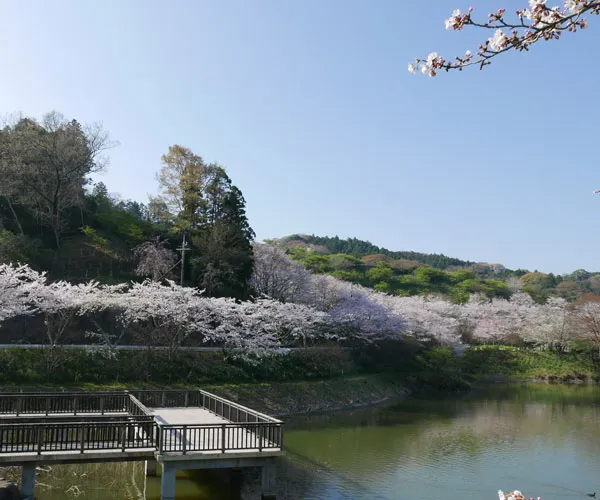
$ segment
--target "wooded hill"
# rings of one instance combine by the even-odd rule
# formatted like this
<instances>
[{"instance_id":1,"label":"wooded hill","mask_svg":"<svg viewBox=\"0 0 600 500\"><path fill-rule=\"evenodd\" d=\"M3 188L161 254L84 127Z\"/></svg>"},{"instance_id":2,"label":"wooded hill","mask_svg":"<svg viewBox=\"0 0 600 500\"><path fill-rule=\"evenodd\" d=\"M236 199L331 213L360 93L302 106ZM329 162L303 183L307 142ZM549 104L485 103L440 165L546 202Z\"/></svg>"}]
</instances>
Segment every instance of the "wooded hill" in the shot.
<instances>
[{"instance_id":1,"label":"wooded hill","mask_svg":"<svg viewBox=\"0 0 600 500\"><path fill-rule=\"evenodd\" d=\"M426 265L440 269L446 269L453 266L458 267L466 267L475 263L456 258L448 257L442 254L431 254L409 251L391 251L385 248L377 246L368 241L352 238L342 239L337 236L331 237L310 235L299 235L295 234L278 240L280 244L291 248L299 246L312 249L317 253L346 254L357 257L361 257L369 255L383 255L392 260L405 260L418 262L421 265Z\"/></svg>"},{"instance_id":2,"label":"wooded hill","mask_svg":"<svg viewBox=\"0 0 600 500\"><path fill-rule=\"evenodd\" d=\"M562 276L523 269L511 270L500 264L468 261L439 254L430 254L408 251L392 251L361 239L294 234L271 242L285 249L287 253L313 272L329 274L340 279L357 283L384 292L399 295L424 295L435 293L446 295L454 302L464 303L472 293L479 293L487 296L505 298L515 291L525 291L539 302L544 302L548 297L557 296L572 301L591 293L600 294L600 273L594 273L581 269Z\"/></svg>"},{"instance_id":3,"label":"wooded hill","mask_svg":"<svg viewBox=\"0 0 600 500\"><path fill-rule=\"evenodd\" d=\"M159 159L161 166L157 177L160 194L143 203L111 195L103 183L90 186L90 174L101 171L108 162L104 152L113 145L100 125L85 125L52 111L39 120L22 117L0 130L0 262L21 262L48 273L52 280L122 282L150 277L156 280L181 276L181 265L176 250L186 234L189 254L184 267L184 283L202 288L207 296L249 297L248 285L252 270L252 241L254 234L245 216L245 203L242 193L233 183L222 166L207 162L187 148L175 144Z\"/></svg>"}]
</instances>

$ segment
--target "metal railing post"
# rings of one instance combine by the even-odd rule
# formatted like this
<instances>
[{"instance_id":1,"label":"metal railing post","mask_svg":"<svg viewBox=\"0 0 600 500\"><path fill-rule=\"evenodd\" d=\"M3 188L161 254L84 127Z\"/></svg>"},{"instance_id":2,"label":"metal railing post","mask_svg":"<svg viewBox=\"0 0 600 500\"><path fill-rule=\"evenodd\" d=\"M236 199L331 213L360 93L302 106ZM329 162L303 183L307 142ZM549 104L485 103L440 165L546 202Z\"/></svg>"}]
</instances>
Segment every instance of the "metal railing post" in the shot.
<instances>
[{"instance_id":1,"label":"metal railing post","mask_svg":"<svg viewBox=\"0 0 600 500\"><path fill-rule=\"evenodd\" d=\"M44 430L43 428L39 428L38 431L38 439L37 454L40 455L41 455L42 448L43 442L43 436Z\"/></svg>"},{"instance_id":2,"label":"metal railing post","mask_svg":"<svg viewBox=\"0 0 600 500\"><path fill-rule=\"evenodd\" d=\"M86 424L82 424L81 428L80 445L80 450L81 454L83 454L85 449L85 436Z\"/></svg>"},{"instance_id":3,"label":"metal railing post","mask_svg":"<svg viewBox=\"0 0 600 500\"><path fill-rule=\"evenodd\" d=\"M222 444L221 442L222 453L225 453L226 449L226 438L225 434L226 430L226 424L222 424Z\"/></svg>"},{"instance_id":4,"label":"metal railing post","mask_svg":"<svg viewBox=\"0 0 600 500\"><path fill-rule=\"evenodd\" d=\"M124 453L126 446L126 442L127 438L126 433L126 424L123 424L121 427L122 436L121 437L121 449Z\"/></svg>"},{"instance_id":5,"label":"metal railing post","mask_svg":"<svg viewBox=\"0 0 600 500\"><path fill-rule=\"evenodd\" d=\"M183 425L182 432L183 437L182 438L183 455L185 455L187 452L187 425Z\"/></svg>"}]
</instances>

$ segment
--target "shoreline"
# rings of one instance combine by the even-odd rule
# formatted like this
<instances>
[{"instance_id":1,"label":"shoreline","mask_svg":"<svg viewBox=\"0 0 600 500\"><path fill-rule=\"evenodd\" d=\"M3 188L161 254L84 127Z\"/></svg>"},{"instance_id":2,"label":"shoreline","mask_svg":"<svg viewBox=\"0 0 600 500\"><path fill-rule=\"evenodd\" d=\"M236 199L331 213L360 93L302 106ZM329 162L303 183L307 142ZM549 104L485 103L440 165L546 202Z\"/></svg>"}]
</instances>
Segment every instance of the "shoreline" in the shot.
<instances>
[{"instance_id":1,"label":"shoreline","mask_svg":"<svg viewBox=\"0 0 600 500\"><path fill-rule=\"evenodd\" d=\"M289 417L308 414L347 410L372 406L406 398L413 392L406 384L385 375L365 375L315 381L283 382L231 385L217 385L205 387L208 391L257 410L278 417Z\"/></svg>"}]
</instances>

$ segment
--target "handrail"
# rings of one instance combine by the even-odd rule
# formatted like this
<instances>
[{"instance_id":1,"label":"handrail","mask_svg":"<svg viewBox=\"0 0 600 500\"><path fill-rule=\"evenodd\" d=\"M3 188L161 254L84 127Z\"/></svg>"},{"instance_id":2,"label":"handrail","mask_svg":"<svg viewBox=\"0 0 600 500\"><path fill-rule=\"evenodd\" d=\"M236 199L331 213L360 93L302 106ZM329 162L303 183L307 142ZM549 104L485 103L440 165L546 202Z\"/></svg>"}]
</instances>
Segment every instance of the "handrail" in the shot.
<instances>
[{"instance_id":1,"label":"handrail","mask_svg":"<svg viewBox=\"0 0 600 500\"><path fill-rule=\"evenodd\" d=\"M146 389L144 390L132 390L128 392L135 396L140 402L146 406L155 407L201 407L199 395L196 389Z\"/></svg>"},{"instance_id":2,"label":"handrail","mask_svg":"<svg viewBox=\"0 0 600 500\"><path fill-rule=\"evenodd\" d=\"M9 395L0 395L0 414L14 414L18 416L22 414L67 414L88 413L128 413L127 405L130 400L127 392L113 393L103 393L82 392L78 393L39 393L34 394L16 393Z\"/></svg>"},{"instance_id":3,"label":"handrail","mask_svg":"<svg viewBox=\"0 0 600 500\"><path fill-rule=\"evenodd\" d=\"M128 410L131 415L145 415L150 416L150 413L147 407L140 402L136 397L131 394L128 394L130 403L128 406Z\"/></svg>"},{"instance_id":4,"label":"handrail","mask_svg":"<svg viewBox=\"0 0 600 500\"><path fill-rule=\"evenodd\" d=\"M77 422L10 424L0 424L0 455L10 453L35 453L40 455L44 452L70 451L82 454L86 451L103 450L120 450L124 452L128 449L156 449L155 430L156 426L155 422L144 419L140 421L126 420L119 422Z\"/></svg>"},{"instance_id":5,"label":"handrail","mask_svg":"<svg viewBox=\"0 0 600 500\"><path fill-rule=\"evenodd\" d=\"M283 427L281 423L265 422L256 423L231 423L192 425L161 425L157 428L159 433L158 446L159 454L170 453L181 453L185 455L191 452L217 451L223 453L230 451L253 450L260 452L267 450L279 450L283 448Z\"/></svg>"},{"instance_id":6,"label":"handrail","mask_svg":"<svg viewBox=\"0 0 600 500\"><path fill-rule=\"evenodd\" d=\"M109 425L126 424L132 424L154 422L152 417L147 418L143 417L136 418L135 416L127 419L115 420L111 420L95 421L91 422L87 421L70 421L48 422L20 422L0 423L0 428L7 428L17 426L36 426L45 427L43 426L51 427L77 425L86 425L105 424Z\"/></svg>"},{"instance_id":7,"label":"handrail","mask_svg":"<svg viewBox=\"0 0 600 500\"><path fill-rule=\"evenodd\" d=\"M270 416L260 412L254 410L216 395L208 392L201 389L197 389L199 393L208 398L216 400L231 407L245 412L258 418L263 418L266 422L277 423L283 423L282 421ZM213 410L206 406L204 399L203 400L203 406L211 411ZM221 416L225 417L217 412L213 412Z\"/></svg>"},{"instance_id":8,"label":"handrail","mask_svg":"<svg viewBox=\"0 0 600 500\"><path fill-rule=\"evenodd\" d=\"M123 395L129 391L122 390L114 391L115 390L107 391L98 390L96 391L58 391L50 392L39 390L41 391L27 391L15 390L13 391L6 391L0 392L0 398L6 396L16 396L14 395L33 396L44 395L53 396L57 395L61 396L78 395Z\"/></svg>"},{"instance_id":9,"label":"handrail","mask_svg":"<svg viewBox=\"0 0 600 500\"><path fill-rule=\"evenodd\" d=\"M0 416L0 425L17 424L37 424L44 423L48 424L69 423L92 423L97 422L104 423L111 422L134 421L154 421L153 415L128 415L124 414L102 415L94 415L86 414L84 421L82 415L56 414L48 416L41 414L39 415L13 416Z\"/></svg>"}]
</instances>

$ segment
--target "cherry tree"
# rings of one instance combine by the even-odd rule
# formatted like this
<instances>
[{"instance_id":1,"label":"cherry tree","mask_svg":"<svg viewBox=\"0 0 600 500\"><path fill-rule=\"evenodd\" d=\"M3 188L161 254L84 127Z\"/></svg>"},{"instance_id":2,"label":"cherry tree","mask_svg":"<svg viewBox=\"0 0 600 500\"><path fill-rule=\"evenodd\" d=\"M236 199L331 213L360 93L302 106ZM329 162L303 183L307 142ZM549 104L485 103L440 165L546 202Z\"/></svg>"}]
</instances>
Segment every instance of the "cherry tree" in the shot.
<instances>
[{"instance_id":1,"label":"cherry tree","mask_svg":"<svg viewBox=\"0 0 600 500\"><path fill-rule=\"evenodd\" d=\"M253 244L254 263L253 274L251 278L251 285L259 295L266 296L284 302L300 302L309 291L312 274L300 263L287 256L283 250L276 246L264 244Z\"/></svg>"},{"instance_id":2,"label":"cherry tree","mask_svg":"<svg viewBox=\"0 0 600 500\"><path fill-rule=\"evenodd\" d=\"M575 32L588 26L585 14L599 15L600 11L600 0L564 0L561 5L547 6L547 0L529 0L529 6L515 11L514 17L510 17L505 8L501 8L491 13L483 20L474 20L472 7L465 12L455 9L445 21L446 30L460 31L466 27L482 28L494 33L481 43L475 53L468 51L451 59L447 59L433 51L424 59L418 58L407 66L411 73L421 72L434 78L440 70L460 70L469 66L478 66L482 70L493 58L510 51L528 51L531 45L544 40L558 40L564 32Z\"/></svg>"},{"instance_id":3,"label":"cherry tree","mask_svg":"<svg viewBox=\"0 0 600 500\"><path fill-rule=\"evenodd\" d=\"M74 285L64 281L59 281L37 287L32 297L35 301L36 310L44 316L47 340L50 347L56 347L61 341L69 325L79 313L81 308L87 307L88 302L95 300L95 295L99 285L95 282Z\"/></svg>"},{"instance_id":4,"label":"cherry tree","mask_svg":"<svg viewBox=\"0 0 600 500\"><path fill-rule=\"evenodd\" d=\"M93 282L80 285L73 285L63 281L47 283L45 274L36 272L27 266L0 265L0 322L10 317L23 315L42 314L44 318L45 331L48 344L51 348L47 353L47 365L50 370L55 366L57 360L53 348L59 344L68 326L84 304L93 299L97 284Z\"/></svg>"},{"instance_id":5,"label":"cherry tree","mask_svg":"<svg viewBox=\"0 0 600 500\"><path fill-rule=\"evenodd\" d=\"M305 346L317 340L324 332L323 327L326 321L326 314L303 305L288 303L284 303L271 299L259 299L255 301L237 302L232 299L218 298L208 300L215 313L214 320L214 326L211 339L226 349L233 348L249 350L255 352L263 352L267 349L275 350L282 346L287 346L299 343Z\"/></svg>"},{"instance_id":6,"label":"cherry tree","mask_svg":"<svg viewBox=\"0 0 600 500\"><path fill-rule=\"evenodd\" d=\"M128 289L128 284L120 284L116 285L102 285L95 288L95 293L87 296L88 300L81 302L77 315L84 317L94 326L94 330L86 330L85 336L96 343L89 350L111 359L117 359L117 347L129 332L131 325L130 321L123 315L123 302L118 299Z\"/></svg>"},{"instance_id":7,"label":"cherry tree","mask_svg":"<svg viewBox=\"0 0 600 500\"><path fill-rule=\"evenodd\" d=\"M350 285L347 289L341 291L336 305L328 311L328 321L340 330L339 334L341 338L349 337L355 339L369 342L391 338L400 338L407 332L407 323L402 315L388 307L382 302L375 299L376 294L355 285Z\"/></svg>"},{"instance_id":8,"label":"cherry tree","mask_svg":"<svg viewBox=\"0 0 600 500\"><path fill-rule=\"evenodd\" d=\"M513 295L510 300L496 298L491 300L474 294L461 310L463 321L471 327L473 338L481 342L487 342L498 343L502 342L511 334L521 334L528 321L531 309L535 307L535 303L528 294L520 293Z\"/></svg>"},{"instance_id":9,"label":"cherry tree","mask_svg":"<svg viewBox=\"0 0 600 500\"><path fill-rule=\"evenodd\" d=\"M115 294L108 298L110 308L118 313L120 321L147 345L162 345L168 347L170 355L180 347L193 332L192 325L199 325L198 318L210 317L210 311L205 310L206 301L200 301L201 292L194 288L181 286L169 281L164 285L154 281L147 280L142 283L132 283L124 293L119 293L115 289ZM208 332L203 329L202 334Z\"/></svg>"},{"instance_id":10,"label":"cherry tree","mask_svg":"<svg viewBox=\"0 0 600 500\"><path fill-rule=\"evenodd\" d=\"M575 305L574 316L574 320L577 330L582 338L592 343L598 350L600 356L600 299L596 296L587 296Z\"/></svg>"},{"instance_id":11,"label":"cherry tree","mask_svg":"<svg viewBox=\"0 0 600 500\"><path fill-rule=\"evenodd\" d=\"M562 350L568 347L572 339L571 332L570 316L566 300L559 298L550 298L543 304L537 304L527 293L515 293L510 300L500 299L490 300L480 296L472 296L470 301L461 308L462 321L469 327L473 338L480 342L500 343L505 341L512 335L516 335L527 343L543 347Z\"/></svg>"},{"instance_id":12,"label":"cherry tree","mask_svg":"<svg viewBox=\"0 0 600 500\"><path fill-rule=\"evenodd\" d=\"M0 264L0 324L7 319L17 316L34 314L37 310L35 297L37 296L39 290L44 287L46 280L45 273L39 273L25 265Z\"/></svg>"},{"instance_id":13,"label":"cherry tree","mask_svg":"<svg viewBox=\"0 0 600 500\"><path fill-rule=\"evenodd\" d=\"M299 302L310 306L322 311L328 311L338 304L342 293L346 292L350 289L351 284L328 275L312 275L307 292L300 297Z\"/></svg>"},{"instance_id":14,"label":"cherry tree","mask_svg":"<svg viewBox=\"0 0 600 500\"><path fill-rule=\"evenodd\" d=\"M529 317L522 334L523 339L528 342L539 346L562 351L568 347L573 340L571 315L568 309L566 300L561 298L549 298L544 305L534 304L531 308Z\"/></svg>"},{"instance_id":15,"label":"cherry tree","mask_svg":"<svg viewBox=\"0 0 600 500\"><path fill-rule=\"evenodd\" d=\"M177 260L176 253L166 247L166 242L157 237L151 241L145 242L137 246L133 250L134 255L138 260L138 264L135 270L136 274L140 276L150 276L152 280L157 281L169 276L176 264Z\"/></svg>"},{"instance_id":16,"label":"cherry tree","mask_svg":"<svg viewBox=\"0 0 600 500\"><path fill-rule=\"evenodd\" d=\"M441 345L451 347L457 351L461 351L463 347L461 339L460 326L460 307L437 297L426 297L418 296L404 297L392 296L382 294L377 298L387 304L392 310L406 318L407 324L407 333L419 340L425 340L432 339Z\"/></svg>"},{"instance_id":17,"label":"cherry tree","mask_svg":"<svg viewBox=\"0 0 600 500\"><path fill-rule=\"evenodd\" d=\"M62 281L47 283L46 274L37 272L26 265L1 264L0 269L0 322L11 317L26 315L43 314L47 340L50 346L56 346L60 341L69 324L76 315L91 302L95 300L95 294L98 288L98 284L94 282L77 285Z\"/></svg>"}]
</instances>

